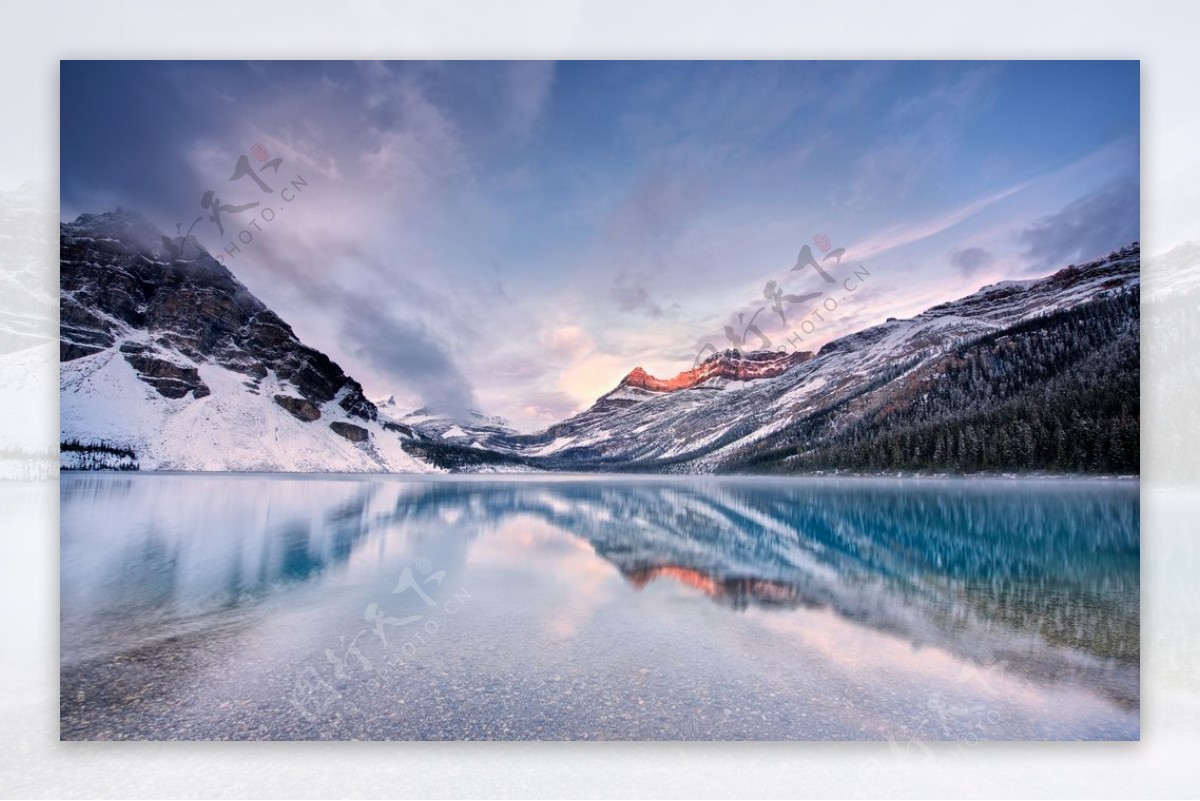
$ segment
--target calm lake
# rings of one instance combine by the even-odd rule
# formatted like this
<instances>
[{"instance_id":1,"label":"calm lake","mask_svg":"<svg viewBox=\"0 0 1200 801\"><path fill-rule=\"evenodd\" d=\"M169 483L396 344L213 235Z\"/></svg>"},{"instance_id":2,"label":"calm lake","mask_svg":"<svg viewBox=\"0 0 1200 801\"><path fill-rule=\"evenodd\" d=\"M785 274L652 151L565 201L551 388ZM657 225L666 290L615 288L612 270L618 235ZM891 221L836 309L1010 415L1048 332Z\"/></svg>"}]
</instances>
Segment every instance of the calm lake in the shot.
<instances>
[{"instance_id":1,"label":"calm lake","mask_svg":"<svg viewBox=\"0 0 1200 801\"><path fill-rule=\"evenodd\" d=\"M1139 738L1139 498L1137 481L531 476L356 476L63 473L61 480L61 735L63 739L876 739L888 740L1133 739Z\"/></svg>"}]
</instances>

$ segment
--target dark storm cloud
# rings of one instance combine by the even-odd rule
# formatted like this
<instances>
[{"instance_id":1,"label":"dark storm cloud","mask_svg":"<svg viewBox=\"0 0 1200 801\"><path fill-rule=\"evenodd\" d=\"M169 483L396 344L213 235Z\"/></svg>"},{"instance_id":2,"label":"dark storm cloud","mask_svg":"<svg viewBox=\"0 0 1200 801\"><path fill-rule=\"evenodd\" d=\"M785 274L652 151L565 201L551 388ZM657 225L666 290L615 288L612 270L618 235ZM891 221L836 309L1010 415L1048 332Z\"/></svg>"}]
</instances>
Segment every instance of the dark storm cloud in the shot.
<instances>
[{"instance_id":1,"label":"dark storm cloud","mask_svg":"<svg viewBox=\"0 0 1200 801\"><path fill-rule=\"evenodd\" d=\"M951 254L950 261L964 276L970 276L992 265L996 261L990 252L982 248L972 246L955 251Z\"/></svg>"},{"instance_id":2,"label":"dark storm cloud","mask_svg":"<svg viewBox=\"0 0 1200 801\"><path fill-rule=\"evenodd\" d=\"M354 357L356 367L372 374L380 394L403 388L418 396L423 406L457 419L464 419L467 411L475 406L473 388L447 345L455 332L475 338L469 316L455 309L452 301L402 275L349 240L331 240L318 247L306 247L285 238L263 244L260 254L277 279L336 322L335 340L322 349L341 363L338 353ZM349 369L351 375L366 384L358 369ZM310 266L323 264L326 268L314 269Z\"/></svg>"},{"instance_id":3,"label":"dark storm cloud","mask_svg":"<svg viewBox=\"0 0 1200 801\"><path fill-rule=\"evenodd\" d=\"M425 406L436 412L463 420L475 403L470 384L443 343L443 339L425 323L391 314L379 300L363 296L347 295L343 299L343 331L356 355L385 375L403 377L404 383L421 397Z\"/></svg>"},{"instance_id":4,"label":"dark storm cloud","mask_svg":"<svg viewBox=\"0 0 1200 801\"><path fill-rule=\"evenodd\" d=\"M1140 235L1140 205L1138 184L1131 180L1119 180L1106 185L1071 202L1058 213L1042 218L1016 235L1024 247L1023 256L1029 263L1029 272L1041 272L1102 256L1121 246L1138 239Z\"/></svg>"}]
</instances>

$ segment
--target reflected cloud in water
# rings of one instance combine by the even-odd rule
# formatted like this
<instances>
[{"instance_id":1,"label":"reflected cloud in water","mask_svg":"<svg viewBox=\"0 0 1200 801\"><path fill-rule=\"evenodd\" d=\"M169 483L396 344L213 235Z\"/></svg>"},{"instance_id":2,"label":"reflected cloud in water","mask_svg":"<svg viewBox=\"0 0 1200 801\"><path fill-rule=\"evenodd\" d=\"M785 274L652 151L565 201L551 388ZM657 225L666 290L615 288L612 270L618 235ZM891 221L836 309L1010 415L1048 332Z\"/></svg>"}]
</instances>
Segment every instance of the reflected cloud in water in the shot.
<instances>
[{"instance_id":1,"label":"reflected cloud in water","mask_svg":"<svg viewBox=\"0 0 1200 801\"><path fill-rule=\"evenodd\" d=\"M1139 493L1136 482L655 478L370 477L65 475L62 484L62 649L64 665L92 660L232 619L255 620L282 606L330 610L316 616L334 618L372 598L387 598L399 570L424 556L488 605L489 625L538 654L538 668L570 663L591 639L688 637L731 643L752 636L823 647L829 660L872 662L847 653L881 637L924 653L911 670L928 669L936 657L963 664L985 658L1011 675L1042 685L1082 689L1136 713L1139 698ZM461 650L469 654L486 635L462 633Z\"/></svg>"}]
</instances>

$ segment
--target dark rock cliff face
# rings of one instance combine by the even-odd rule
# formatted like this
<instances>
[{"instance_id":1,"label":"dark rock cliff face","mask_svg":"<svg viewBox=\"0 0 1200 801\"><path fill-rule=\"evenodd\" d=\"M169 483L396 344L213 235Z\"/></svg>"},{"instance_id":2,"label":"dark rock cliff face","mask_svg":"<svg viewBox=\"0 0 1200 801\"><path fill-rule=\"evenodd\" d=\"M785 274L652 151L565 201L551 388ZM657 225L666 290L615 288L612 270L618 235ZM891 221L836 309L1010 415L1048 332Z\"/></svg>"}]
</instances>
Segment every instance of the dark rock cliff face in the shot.
<instances>
[{"instance_id":1,"label":"dark rock cliff face","mask_svg":"<svg viewBox=\"0 0 1200 801\"><path fill-rule=\"evenodd\" d=\"M368 438L369 434L367 430L359 426L352 424L339 421L330 423L330 428L336 433L348 440L355 443L365 442Z\"/></svg>"},{"instance_id":2,"label":"dark rock cliff face","mask_svg":"<svg viewBox=\"0 0 1200 801\"><path fill-rule=\"evenodd\" d=\"M146 354L151 349L135 343L124 343L120 349L126 360L137 372L139 378L152 386L163 396L174 399L182 398L190 392L194 398L206 397L211 392L201 380L197 369L193 367L186 367Z\"/></svg>"},{"instance_id":3,"label":"dark rock cliff face","mask_svg":"<svg viewBox=\"0 0 1200 801\"><path fill-rule=\"evenodd\" d=\"M274 396L275 402L298 419L305 422L310 422L319 419L321 415L319 407L306 399L278 394Z\"/></svg>"},{"instance_id":4,"label":"dark rock cliff face","mask_svg":"<svg viewBox=\"0 0 1200 801\"><path fill-rule=\"evenodd\" d=\"M287 324L255 297L229 271L191 240L170 242L140 214L119 209L105 214L85 214L61 227L60 359L69 361L99 352L134 334L137 342L126 341L119 350L141 379L167 398L202 397L210 393L193 365L180 362L213 362L246 375L248 391L255 391L269 370L293 385L302 397L279 403L294 415L309 420L316 405L337 399L346 413L364 420L376 420L377 410L363 395L361 387L324 354L301 343Z\"/></svg>"}]
</instances>

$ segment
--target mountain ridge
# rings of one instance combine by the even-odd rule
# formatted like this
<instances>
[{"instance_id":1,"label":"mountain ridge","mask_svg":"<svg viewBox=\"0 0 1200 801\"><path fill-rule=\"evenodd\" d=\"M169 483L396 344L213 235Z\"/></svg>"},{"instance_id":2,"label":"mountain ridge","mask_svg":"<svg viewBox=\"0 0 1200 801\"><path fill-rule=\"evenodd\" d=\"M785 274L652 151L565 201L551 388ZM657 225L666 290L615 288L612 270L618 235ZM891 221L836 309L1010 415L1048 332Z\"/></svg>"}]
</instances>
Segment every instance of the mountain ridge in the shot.
<instances>
[{"instance_id":1,"label":"mountain ridge","mask_svg":"<svg viewBox=\"0 0 1200 801\"><path fill-rule=\"evenodd\" d=\"M190 238L172 242L139 213L120 209L102 214L86 214L60 226L60 383L62 440L84 448L90 443L134 451L141 469L339 471L433 469L404 452L397 432L387 430L359 384L323 353L300 342L291 327L249 291L233 274ZM86 451L63 449L60 463L68 469L86 464Z\"/></svg>"},{"instance_id":2,"label":"mountain ridge","mask_svg":"<svg viewBox=\"0 0 1200 801\"><path fill-rule=\"evenodd\" d=\"M142 215L120 209L60 224L60 348L64 467L103 462L103 452L134 452L142 469L453 470L620 470L688 472L926 469L955 471L1035 469L1095 471L1127 466L1137 447L1138 397L1128 378L1137 373L1137 297L1141 246L1136 242L1103 258L1064 268L1046 277L994 283L905 319L892 318L828 342L816 352L723 350L668 379L636 367L587 409L539 432L524 435L480 411L458 421L421 409L402 414L391 396L372 403L331 358L299 341L292 329L193 240L164 238ZM978 428L985 419L996 425L996 447L980 442ZM1044 440L1064 437L1084 442L1083 448L1048 447ZM1077 420L1059 406L1066 397L1075 398ZM1124 377L1105 368L1104 358L1123 365ZM1097 383L1088 393L1077 388L1081 375ZM98 450L91 457L73 456L90 443ZM1038 415L1033 392L1053 414ZM955 434L950 443L937 435L939 425ZM1091 399L1107 393L1117 399L1107 405Z\"/></svg>"},{"instance_id":3,"label":"mountain ridge","mask_svg":"<svg viewBox=\"0 0 1200 801\"><path fill-rule=\"evenodd\" d=\"M1088 325L1107 329L1122 342L1113 358L1125 358L1129 374L1136 377L1138 315L1135 301L1140 281L1140 245L1135 242L1100 259L1064 268L1046 277L994 283L961 298L940 303L909 319L892 318L828 342L815 355L802 354L775 375L725 381L696 380L692 370L679 374L677 382L655 379L636 369L586 410L539 432L494 443L495 449L527 466L557 469L681 472L782 469L749 457L765 442L776 442L817 418L829 421L822 438L868 415L878 422L899 403L911 405L914 389L953 362L959 350L1012 331L1022 341L1033 335L1019 327L1047 320L1049 334L1069 344L1080 332L1080 320L1055 317L1098 304L1108 308L1107 318L1097 311ZM1092 423L1123 430L1110 435L1124 444L1085 455L1051 459L1043 453L1039 463L993 459L986 464L905 462L908 467L867 461L857 465L794 465L795 469L932 470L939 472L1021 469L1073 472L1109 469L1136 474L1137 389L1127 380L1100 375L1095 365L1080 367L1095 355L1076 348L1067 362L1026 348L1017 355L1004 351L987 354L986 360L1025 359L1008 365L1013 372L1025 372L1045 384L1059 379L1039 372L1041 361L1062 372L1085 368L1109 384L1080 396L1084 402L1109 390L1119 393L1124 407L1094 411L1105 418ZM726 351L707 360L724 362L730 377L748 376L755 367L783 358L777 353ZM1083 424L1056 421L1085 443L1095 438ZM471 459L459 453L451 462L457 469L469 469ZM790 440L783 451L802 452L809 443ZM1002 388L979 385L973 391L986 398ZM1089 346L1106 347L1088 328ZM965 455L971 449L956 442L952 447ZM970 396L962 395L954 402L970 406ZM1053 425L1046 436L1057 436Z\"/></svg>"},{"instance_id":4,"label":"mountain ridge","mask_svg":"<svg viewBox=\"0 0 1200 801\"><path fill-rule=\"evenodd\" d=\"M755 351L744 353L735 349L729 349L711 355L693 369L682 371L670 379L661 379L649 374L640 366L635 368L622 379L617 388L630 387L657 392L669 392L693 388L711 380L744 381L776 377L796 365L813 358L814 354L808 351L787 353L772 351Z\"/></svg>"}]
</instances>

